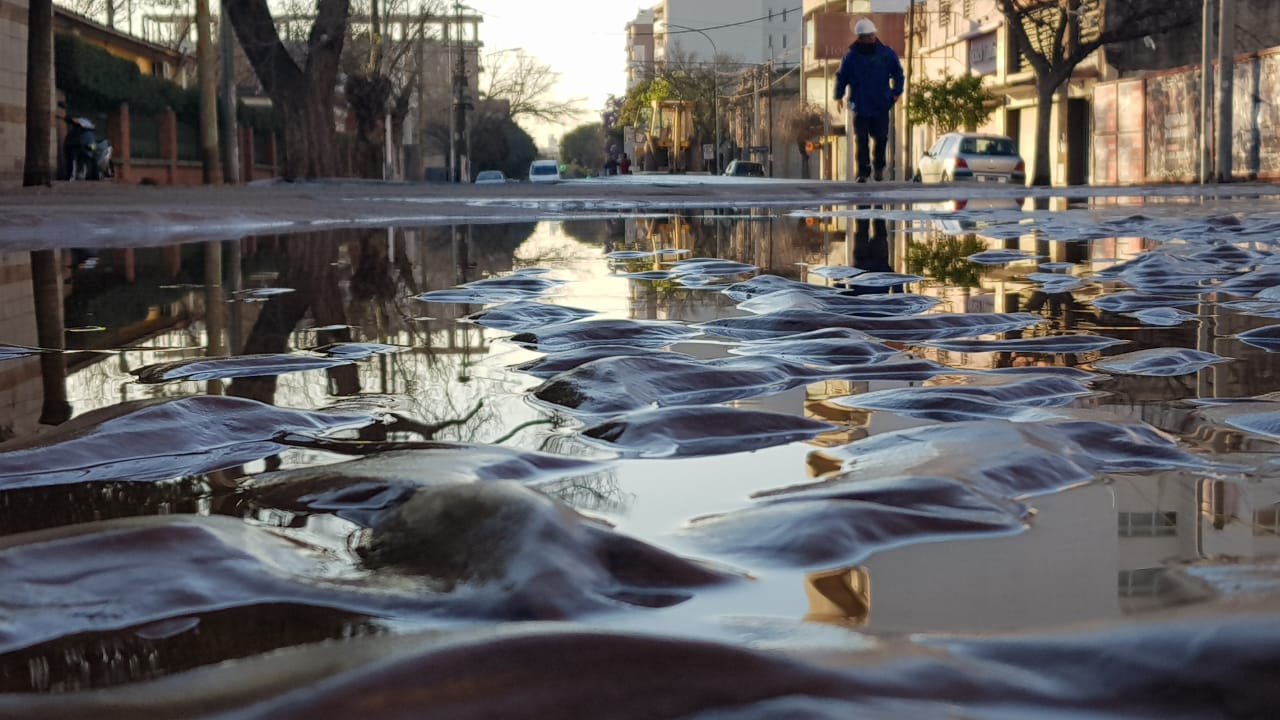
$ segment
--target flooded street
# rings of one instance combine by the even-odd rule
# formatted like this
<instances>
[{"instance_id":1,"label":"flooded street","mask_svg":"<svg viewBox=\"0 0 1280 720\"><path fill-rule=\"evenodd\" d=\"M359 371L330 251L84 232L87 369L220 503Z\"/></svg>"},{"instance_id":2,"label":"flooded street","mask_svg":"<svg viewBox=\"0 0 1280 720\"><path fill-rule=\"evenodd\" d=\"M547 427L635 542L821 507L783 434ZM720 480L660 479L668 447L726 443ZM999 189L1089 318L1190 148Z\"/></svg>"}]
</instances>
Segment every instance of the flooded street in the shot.
<instances>
[{"instance_id":1,"label":"flooded street","mask_svg":"<svg viewBox=\"0 0 1280 720\"><path fill-rule=\"evenodd\" d=\"M1008 198L813 207L586 209L545 221L348 228L168 244L147 241L110 247L12 248L0 255L4 293L0 370L0 717L1110 717L1273 717L1280 655L1280 395L1280 200L1092 199L1032 210Z\"/></svg>"}]
</instances>

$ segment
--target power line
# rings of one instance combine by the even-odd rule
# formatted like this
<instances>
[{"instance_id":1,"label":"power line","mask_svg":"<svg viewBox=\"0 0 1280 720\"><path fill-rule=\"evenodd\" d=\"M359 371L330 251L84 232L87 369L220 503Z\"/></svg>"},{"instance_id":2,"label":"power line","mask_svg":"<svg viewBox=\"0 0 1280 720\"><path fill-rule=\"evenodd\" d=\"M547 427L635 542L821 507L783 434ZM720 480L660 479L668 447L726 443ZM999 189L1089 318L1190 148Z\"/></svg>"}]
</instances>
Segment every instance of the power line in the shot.
<instances>
[{"instance_id":1,"label":"power line","mask_svg":"<svg viewBox=\"0 0 1280 720\"><path fill-rule=\"evenodd\" d=\"M741 21L697 28L690 28L683 30L669 31L665 34L669 35L720 29L740 26L765 21L771 21L780 11L773 11L770 15L757 17L752 19ZM784 9L781 12L784 16L789 13L798 13L802 11L802 7L794 7L796 8Z\"/></svg>"}]
</instances>

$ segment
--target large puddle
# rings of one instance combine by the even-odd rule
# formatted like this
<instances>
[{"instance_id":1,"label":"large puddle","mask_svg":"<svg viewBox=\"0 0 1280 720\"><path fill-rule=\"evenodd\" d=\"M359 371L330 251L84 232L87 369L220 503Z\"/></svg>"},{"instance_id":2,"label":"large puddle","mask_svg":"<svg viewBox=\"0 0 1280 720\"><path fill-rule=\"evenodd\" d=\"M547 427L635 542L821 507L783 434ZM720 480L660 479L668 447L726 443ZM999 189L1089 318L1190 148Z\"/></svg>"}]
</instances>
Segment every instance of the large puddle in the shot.
<instances>
[{"instance_id":1,"label":"large puddle","mask_svg":"<svg viewBox=\"0 0 1280 720\"><path fill-rule=\"evenodd\" d=\"M550 222L327 231L216 242L3 253L5 334L0 341L0 716L163 717L957 717L1268 717L1274 712L1280 651L1280 475L1274 463L1280 429L1279 203L1226 201L1203 205L1172 200L1146 205L1113 201L1037 212L1009 201L748 211L648 211Z\"/></svg>"}]
</instances>

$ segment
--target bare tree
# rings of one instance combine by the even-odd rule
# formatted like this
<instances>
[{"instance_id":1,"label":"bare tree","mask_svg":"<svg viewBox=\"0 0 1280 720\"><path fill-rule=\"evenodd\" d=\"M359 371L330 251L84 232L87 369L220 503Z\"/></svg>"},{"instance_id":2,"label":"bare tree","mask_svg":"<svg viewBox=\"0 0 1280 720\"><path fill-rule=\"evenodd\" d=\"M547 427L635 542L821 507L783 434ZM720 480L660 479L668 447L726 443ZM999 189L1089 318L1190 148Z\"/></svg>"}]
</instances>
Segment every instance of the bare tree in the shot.
<instances>
[{"instance_id":1,"label":"bare tree","mask_svg":"<svg viewBox=\"0 0 1280 720\"><path fill-rule=\"evenodd\" d=\"M1110 44L1164 33L1193 21L1198 12L1192 3L1163 0L1131 0L1119 3L1103 3L1099 0L996 0L1021 55L1031 67L1036 77L1037 107L1033 173L1030 184L1037 186L1051 185L1049 142L1049 127L1054 94L1071 76L1076 67L1098 49Z\"/></svg>"},{"instance_id":2,"label":"bare tree","mask_svg":"<svg viewBox=\"0 0 1280 720\"><path fill-rule=\"evenodd\" d=\"M392 136L397 154L401 144L403 124L411 107L414 92L420 81L422 68L412 61L416 47L429 39L433 18L440 18L444 4L438 0L429 0L412 5L406 0L369 0L367 24L353 27L342 64L345 75L344 96L356 119L358 169L364 177L381 177L386 119L390 116Z\"/></svg>"},{"instance_id":3,"label":"bare tree","mask_svg":"<svg viewBox=\"0 0 1280 720\"><path fill-rule=\"evenodd\" d=\"M819 104L797 104L785 118L785 134L795 142L802 160L801 177L808 180L811 176L810 159L814 141L821 140L826 126L825 112Z\"/></svg>"},{"instance_id":4,"label":"bare tree","mask_svg":"<svg viewBox=\"0 0 1280 720\"><path fill-rule=\"evenodd\" d=\"M226 14L262 86L284 117L285 159L281 175L286 179L330 177L336 174L337 164L336 135L334 121L334 92L349 16L350 0L316 0L314 19L306 43L301 67L290 55L279 34L266 0L223 0Z\"/></svg>"},{"instance_id":5,"label":"bare tree","mask_svg":"<svg viewBox=\"0 0 1280 720\"><path fill-rule=\"evenodd\" d=\"M510 104L510 115L514 119L523 117L551 122L573 119L581 114L579 98L563 101L553 99L551 93L560 76L547 65L520 49L499 51L486 56L484 65L489 84L483 93L486 98L507 100Z\"/></svg>"}]
</instances>

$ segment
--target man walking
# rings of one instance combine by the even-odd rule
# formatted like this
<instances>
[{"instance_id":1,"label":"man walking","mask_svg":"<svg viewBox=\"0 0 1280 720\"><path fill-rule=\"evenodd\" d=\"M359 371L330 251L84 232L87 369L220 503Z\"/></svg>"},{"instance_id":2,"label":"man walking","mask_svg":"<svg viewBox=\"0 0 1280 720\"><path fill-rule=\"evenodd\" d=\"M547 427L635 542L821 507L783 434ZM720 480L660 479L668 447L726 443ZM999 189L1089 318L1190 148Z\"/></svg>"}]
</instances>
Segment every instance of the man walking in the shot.
<instances>
[{"instance_id":1,"label":"man walking","mask_svg":"<svg viewBox=\"0 0 1280 720\"><path fill-rule=\"evenodd\" d=\"M856 137L857 182L865 183L874 163L874 176L877 181L882 181L885 164L890 112L904 89L904 75L898 56L893 50L879 41L875 24L864 17L855 24L856 41L850 45L842 60L836 75L835 100L841 101L848 87L848 105L853 117L853 127ZM870 140L874 140L874 159L871 156Z\"/></svg>"}]
</instances>

